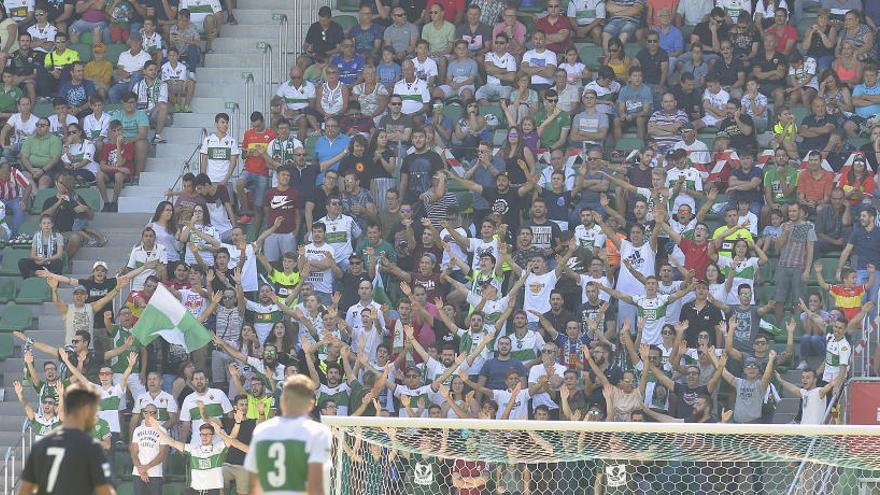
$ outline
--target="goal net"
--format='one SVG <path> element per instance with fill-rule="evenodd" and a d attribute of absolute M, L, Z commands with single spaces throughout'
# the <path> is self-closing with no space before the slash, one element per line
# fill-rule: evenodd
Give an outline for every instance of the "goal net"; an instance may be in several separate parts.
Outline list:
<path fill-rule="evenodd" d="M 329 492 L 335 495 L 476 495 L 693 494 L 715 494 L 880 494 L 880 427 L 825 425 L 763 425 L 510 421 L 410 418 L 324 417 L 334 434 L 333 463 Z"/>

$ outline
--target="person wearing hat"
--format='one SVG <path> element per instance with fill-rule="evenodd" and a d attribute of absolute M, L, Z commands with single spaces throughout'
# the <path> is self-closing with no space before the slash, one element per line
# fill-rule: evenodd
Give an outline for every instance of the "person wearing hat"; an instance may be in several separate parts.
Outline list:
<path fill-rule="evenodd" d="M 107 99 L 107 92 L 112 84 L 113 72 L 113 65 L 106 57 L 107 49 L 105 44 L 99 42 L 92 47 L 93 59 L 84 65 L 84 78 L 94 84 L 99 95 L 105 100 Z M 95 112 L 94 104 L 92 102 L 92 110 Z M 96 137 L 92 136 L 93 140 Z"/>
<path fill-rule="evenodd" d="M 47 282 L 51 290 L 52 301 L 59 313 L 65 318 L 65 342 L 69 342 L 77 331 L 85 331 L 92 335 L 94 315 L 103 309 L 107 304 L 111 303 L 125 282 L 125 279 L 117 278 L 115 287 L 105 295 L 93 303 L 87 303 L 88 291 L 84 285 L 77 285 L 73 291 L 73 303 L 64 304 L 59 297 L 57 290 L 59 282 L 57 278 L 47 278 Z"/>

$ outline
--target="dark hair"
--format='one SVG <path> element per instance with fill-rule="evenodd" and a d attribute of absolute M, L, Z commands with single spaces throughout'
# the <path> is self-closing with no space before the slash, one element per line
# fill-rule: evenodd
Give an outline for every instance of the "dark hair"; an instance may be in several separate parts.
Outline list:
<path fill-rule="evenodd" d="M 80 384 L 74 384 L 66 388 L 64 396 L 64 411 L 65 415 L 69 416 L 78 412 L 83 408 L 92 406 L 97 407 L 101 397 L 94 388 Z"/>

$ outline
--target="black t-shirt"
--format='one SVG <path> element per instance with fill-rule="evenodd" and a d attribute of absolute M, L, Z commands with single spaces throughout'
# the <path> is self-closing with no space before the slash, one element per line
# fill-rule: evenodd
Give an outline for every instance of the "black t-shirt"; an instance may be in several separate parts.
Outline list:
<path fill-rule="evenodd" d="M 490 204 L 490 211 L 501 215 L 508 226 L 508 232 L 514 232 L 519 225 L 520 221 L 520 212 L 527 201 L 518 194 L 519 187 L 511 187 L 506 191 L 502 193 L 495 187 L 483 187 L 482 195 Z"/>
<path fill-rule="evenodd" d="M 693 406 L 698 397 L 708 395 L 710 395 L 707 385 L 700 385 L 697 387 L 692 389 L 682 383 L 676 382 L 674 386 L 674 392 L 677 398 L 677 417 L 684 418 L 690 417 L 693 411 Z"/>
<path fill-rule="evenodd" d="M 115 288 L 117 282 L 117 278 L 106 278 L 102 283 L 95 282 L 94 277 L 78 281 L 87 289 L 87 303 L 93 303 L 104 297 Z M 105 306 L 103 310 L 97 314 L 94 320 L 94 329 L 105 329 L 103 311 L 108 311 L 115 312 L 111 302 L 109 305 Z M 111 321 L 113 320 L 113 316 L 111 316 Z"/>
<path fill-rule="evenodd" d="M 740 72 L 745 72 L 744 66 L 740 60 L 735 57 L 733 57 L 730 64 L 726 63 L 722 57 L 720 60 L 716 61 L 715 69 L 719 76 L 721 86 L 730 86 L 737 82 L 738 74 Z"/>
<path fill-rule="evenodd" d="M 711 49 L 712 45 L 712 37 L 708 21 L 706 22 L 702 22 L 696 25 L 694 29 L 693 34 L 698 36 L 701 42 L 704 46 L 704 53 L 716 53 Z M 729 28 L 726 24 L 720 26 L 717 30 L 718 38 L 719 42 L 728 39 Z"/>
<path fill-rule="evenodd" d="M 369 190 L 371 185 L 370 183 L 373 176 L 375 165 L 371 157 L 366 156 L 358 157 L 352 154 L 343 157 L 340 162 L 339 169 L 340 176 L 344 176 L 352 172 L 356 173 L 362 188 Z"/>
<path fill-rule="evenodd" d="M 550 220 L 546 220 L 539 224 L 532 221 L 528 221 L 523 225 L 530 227 L 532 231 L 532 246 L 541 249 L 551 249 L 556 246 L 562 231 L 558 224 Z"/>
<path fill-rule="evenodd" d="M 71 232 L 76 215 L 74 208 L 80 200 L 77 195 L 72 196 L 66 196 L 61 205 L 54 212 L 53 217 L 54 229 L 59 232 Z M 43 212 L 60 201 L 57 196 L 53 196 L 45 200 L 43 207 Z"/>
<path fill-rule="evenodd" d="M 88 380 L 94 383 L 99 383 L 98 373 L 100 368 L 104 366 L 104 352 L 100 350 L 89 351 L 86 356 L 83 366 L 82 373 Z M 76 353 L 69 353 L 70 363 L 75 366 L 78 366 L 78 357 Z"/>
<path fill-rule="evenodd" d="M 316 54 L 326 57 L 327 52 L 336 48 L 337 45 L 343 41 L 344 33 L 340 25 L 333 21 L 325 31 L 318 22 L 313 23 L 308 29 L 305 41 L 311 45 Z"/>
<path fill-rule="evenodd" d="M 239 431 L 236 439 L 248 446 L 251 442 L 254 430 L 257 424 L 256 419 L 244 419 L 239 426 Z M 226 462 L 233 465 L 243 465 L 245 457 L 245 452 L 231 446 L 228 451 Z M 222 417 L 221 422 L 224 431 L 231 433 L 236 424 L 234 418 Z"/>
<path fill-rule="evenodd" d="M 748 147 L 754 149 L 757 147 L 757 143 L 755 131 L 756 131 L 754 123 L 751 117 L 743 113 L 739 119 L 745 124 L 751 127 L 751 132 L 745 135 L 738 123 L 731 117 L 726 118 L 716 125 L 719 130 L 725 132 L 729 135 L 731 148 L 736 149 L 742 149 Z"/>
<path fill-rule="evenodd" d="M 681 86 L 676 86 L 672 91 L 677 103 L 677 108 L 685 112 L 690 116 L 694 114 L 702 115 L 702 100 L 701 95 L 696 89 L 686 93 L 682 90 Z"/>
<path fill-rule="evenodd" d="M 63 14 L 66 5 L 74 6 L 74 0 L 47 0 L 48 10 L 48 21 L 53 24 L 55 20 Z M 69 23 L 73 21 L 73 16 L 66 21 Z"/>
<path fill-rule="evenodd" d="M 830 124 L 837 125 L 837 118 L 827 114 L 821 119 L 817 118 L 813 113 L 805 117 L 801 123 L 801 127 L 806 126 L 812 128 L 818 128 Z M 811 149 L 824 149 L 830 137 L 830 134 L 822 134 L 815 137 L 802 137 L 801 148 L 806 150 Z"/>
<path fill-rule="evenodd" d="M 24 52 L 20 49 L 12 54 L 11 60 L 9 65 L 16 76 L 29 76 L 33 74 L 37 67 L 40 54 L 32 50 Z"/>
<path fill-rule="evenodd" d="M 763 72 L 772 71 L 776 70 L 780 67 L 786 68 L 784 56 L 776 52 L 768 59 L 765 52 L 760 52 L 757 57 L 758 59 L 758 65 Z M 760 80 L 761 84 L 769 84 L 774 85 L 783 84 L 787 74 L 784 70 L 779 78 Z"/>
<path fill-rule="evenodd" d="M 347 271 L 343 274 L 340 308 L 347 308 L 356 304 L 359 300 L 358 291 L 358 287 L 361 282 L 366 281 L 371 282 L 369 275 L 365 272 L 360 275 L 354 275 Z"/>
<path fill-rule="evenodd" d="M 635 56 L 640 63 L 643 72 L 644 82 L 655 85 L 661 83 L 661 77 L 662 73 L 661 64 L 664 62 L 669 62 L 669 56 L 667 52 L 661 48 L 658 48 L 658 52 L 652 56 L 648 48 L 644 48 Z"/>
<path fill-rule="evenodd" d="M 317 189 L 315 185 L 317 177 L 321 174 L 318 165 L 310 165 L 302 169 L 292 165 L 286 165 L 282 167 L 289 170 L 291 175 L 290 182 L 291 187 L 298 192 L 301 198 L 309 198 L 314 190 Z M 313 217 L 316 219 L 321 217 Z"/>
<path fill-rule="evenodd" d="M 406 174 L 408 175 L 407 189 L 404 193 L 404 201 L 414 205 L 419 202 L 419 196 L 430 189 L 432 184 L 432 177 L 434 173 L 443 169 L 443 162 L 439 155 L 433 150 L 427 150 L 422 153 L 413 153 L 405 157 L 400 171 L 401 175 Z"/>
<path fill-rule="evenodd" d="M 715 306 L 707 302 L 701 310 L 697 310 L 694 302 L 689 302 L 682 307 L 680 317 L 680 321 L 687 321 L 689 325 L 685 333 L 685 338 L 689 348 L 696 348 L 698 344 L 698 337 L 699 333 L 704 331 L 709 333 L 711 341 L 715 332 L 715 326 L 724 319 L 720 310 Z"/>
<path fill-rule="evenodd" d="M 312 216 L 313 222 L 327 215 L 327 208 L 328 196 L 322 187 L 313 187 L 311 193 L 306 201 L 310 201 L 314 204 L 312 212 Z M 337 192 L 335 188 L 334 188 L 333 192 Z"/>
<path fill-rule="evenodd" d="M 39 486 L 38 495 L 89 494 L 94 492 L 96 487 L 109 484 L 110 468 L 100 444 L 88 434 L 78 429 L 62 428 L 51 433 L 35 444 L 32 451 L 28 457 L 22 472 L 22 480 L 32 483 Z"/>

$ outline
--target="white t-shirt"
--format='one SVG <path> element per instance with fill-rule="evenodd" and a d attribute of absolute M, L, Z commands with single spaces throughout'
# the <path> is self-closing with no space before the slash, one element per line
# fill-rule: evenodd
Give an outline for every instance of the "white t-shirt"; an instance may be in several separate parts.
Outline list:
<path fill-rule="evenodd" d="M 418 77 L 411 83 L 407 83 L 404 78 L 396 82 L 394 87 L 393 94 L 401 95 L 402 101 L 401 113 L 409 115 L 414 114 L 422 109 L 424 105 L 430 102 L 430 93 L 426 82 Z"/>
<path fill-rule="evenodd" d="M 517 63 L 515 57 L 506 52 L 500 56 L 493 51 L 485 53 L 485 63 L 490 63 L 495 66 L 508 72 L 516 72 L 517 68 Z M 502 81 L 498 77 L 488 74 L 487 75 L 487 85 L 503 85 Z"/>
<path fill-rule="evenodd" d="M 592 282 L 605 287 L 611 287 L 609 279 L 605 276 L 595 278 L 587 274 L 581 274 L 579 277 L 579 283 L 582 289 L 582 303 L 590 300 L 586 293 L 588 285 Z M 606 302 L 610 301 L 610 295 L 606 292 L 600 289 L 598 295 L 599 299 Z"/>
<path fill-rule="evenodd" d="M 832 381 L 840 374 L 842 366 L 848 366 L 852 353 L 852 346 L 845 337 L 837 341 L 832 332 L 826 335 L 826 355 L 824 372 L 822 378 L 827 383 Z"/>
<path fill-rule="evenodd" d="M 666 322 L 666 317 L 669 295 L 658 294 L 655 298 L 650 298 L 643 296 L 634 296 L 633 299 L 638 309 L 638 318 L 645 321 L 641 342 L 656 345 L 662 343 L 661 329 Z"/>
<path fill-rule="evenodd" d="M 179 61 L 175 67 L 171 65 L 171 62 L 164 63 L 161 68 L 161 77 L 162 81 L 167 83 L 184 82 L 188 80 L 190 72 L 184 63 Z"/>
<path fill-rule="evenodd" d="M 528 64 L 529 68 L 542 68 L 548 66 L 557 66 L 557 58 L 554 52 L 545 48 L 542 53 L 540 53 L 533 49 L 524 53 L 522 59 L 522 64 L 524 65 Z M 531 75 L 531 84 L 542 84 L 551 85 L 555 82 L 551 79 L 540 75 Z"/>
<path fill-rule="evenodd" d="M 131 443 L 138 445 L 138 456 L 139 462 L 143 465 L 147 464 L 154 460 L 159 454 L 163 444 L 156 429 L 140 424 L 133 432 Z M 163 477 L 162 462 L 147 470 L 148 477 Z M 138 470 L 134 466 L 131 475 L 138 476 Z M 166 433 L 165 429 L 159 426 L 158 429 Z"/>
<path fill-rule="evenodd" d="M 10 18 L 18 22 L 20 22 L 24 20 L 29 12 L 33 12 L 35 9 L 35 0 L 7 0 L 4 2 L 6 11 Z"/>
<path fill-rule="evenodd" d="M 418 57 L 415 57 L 411 60 L 414 65 L 416 76 L 420 79 L 427 82 L 432 78 L 437 78 L 439 75 L 437 64 L 431 57 L 427 57 L 425 61 L 419 61 Z"/>
<path fill-rule="evenodd" d="M 652 249 L 648 240 L 645 240 L 641 247 L 636 248 L 629 240 L 622 239 L 620 251 L 621 261 L 619 276 L 617 283 L 617 290 L 626 294 L 645 296 L 645 287 L 630 272 L 628 268 L 621 262 L 625 259 L 629 260 L 633 268 L 645 276 L 655 275 L 655 253 Z"/>
<path fill-rule="evenodd" d="M 221 3 L 217 0 L 179 0 L 178 10 L 183 9 L 188 9 L 191 14 L 191 21 L 194 25 L 201 26 L 207 16 L 222 11 Z"/>
<path fill-rule="evenodd" d="M 228 135 L 221 138 L 214 134 L 212 134 L 205 138 L 200 149 L 200 154 L 207 156 L 207 161 L 206 172 L 213 183 L 222 182 L 226 177 L 226 175 L 231 165 L 231 156 L 240 156 L 241 152 L 237 141 L 232 137 Z"/>
<path fill-rule="evenodd" d="M 335 219 L 331 219 L 327 216 L 321 218 L 317 221 L 324 224 L 326 228 L 325 243 L 330 246 L 334 253 L 334 259 L 337 264 L 347 260 L 353 252 L 352 241 L 358 238 L 362 234 L 361 229 L 353 218 L 345 214 L 341 214 Z"/>
<path fill-rule="evenodd" d="M 144 249 L 143 244 L 140 244 L 133 249 L 126 267 L 132 270 L 136 269 L 144 265 L 150 261 L 158 261 L 158 264 L 167 264 L 167 254 L 164 246 L 157 243 L 154 248 L 148 251 Z M 155 268 L 148 268 L 131 280 L 132 291 L 139 291 L 143 290 L 146 280 L 149 276 L 157 274 Z"/>
<path fill-rule="evenodd" d="M 528 388 L 523 388 L 518 394 L 515 399 L 511 391 L 505 390 L 493 390 L 493 398 L 497 403 L 499 407 L 496 415 L 496 419 L 501 419 L 504 412 L 511 400 L 515 400 L 508 419 L 515 420 L 528 420 L 528 402 L 531 397 Z"/>
<path fill-rule="evenodd" d="M 258 290 L 257 277 L 257 266 L 255 253 L 253 243 L 246 244 L 245 253 L 246 258 L 242 270 L 242 287 L 245 292 Z M 237 246 L 230 244 L 222 243 L 221 247 L 226 248 L 230 256 L 229 266 L 233 267 L 238 265 L 242 252 Z"/>
<path fill-rule="evenodd" d="M 823 424 L 825 418 L 826 402 L 820 394 L 821 387 L 815 387 L 809 390 L 801 388 L 800 393 L 802 401 L 802 415 L 801 424 Z"/>
<path fill-rule="evenodd" d="M 50 133 L 58 135 L 63 141 L 67 126 L 78 123 L 79 121 L 74 115 L 67 115 L 63 124 L 59 121 L 59 117 L 57 114 L 53 114 L 48 117 L 50 126 L 49 131 Z"/>
<path fill-rule="evenodd" d="M 314 85 L 308 81 L 304 81 L 302 87 L 297 88 L 291 84 L 291 81 L 287 81 L 279 86 L 276 91 L 276 95 L 282 97 L 286 106 L 290 110 L 300 110 L 309 106 L 311 100 L 316 99 L 316 90 Z"/>
<path fill-rule="evenodd" d="M 208 490 L 217 490 L 223 488 L 223 471 L 222 466 L 226 458 L 228 449 L 222 441 L 216 441 L 219 436 L 215 435 L 215 442 L 210 445 L 192 444 L 185 444 L 184 449 L 193 459 L 190 463 L 190 488 L 197 491 Z M 193 437 L 198 438 L 197 434 Z"/>
<path fill-rule="evenodd" d="M 106 141 L 109 129 L 109 124 L 112 119 L 108 113 L 102 112 L 100 120 L 95 117 L 94 113 L 90 114 L 85 117 L 83 125 L 84 131 L 84 138 L 89 139 L 94 142 L 96 142 L 100 139 L 102 141 Z"/>
<path fill-rule="evenodd" d="M 129 73 L 141 72 L 146 62 L 152 60 L 150 54 L 143 50 L 141 50 L 134 56 L 129 49 L 119 54 L 117 63 L 117 67 L 122 69 Z"/>
<path fill-rule="evenodd" d="M 695 164 L 705 164 L 710 163 L 711 159 L 708 147 L 705 143 L 699 140 L 696 140 L 688 146 L 682 139 L 673 146 L 672 150 L 685 149 L 688 153 L 688 159 Z M 708 172 L 701 172 L 701 177 L 706 178 L 708 177 Z"/>
<path fill-rule="evenodd" d="M 15 113 L 7 120 L 6 124 L 12 128 L 13 134 L 10 138 L 11 144 L 21 144 L 28 137 L 35 134 L 37 125 L 39 118 L 32 114 L 25 121 L 20 113 Z"/>
<path fill-rule="evenodd" d="M 473 253 L 473 258 L 471 267 L 473 271 L 480 271 L 480 257 L 485 253 L 492 254 L 497 261 L 499 255 L 498 246 L 498 240 L 494 237 L 491 242 L 486 242 L 476 236 L 475 238 L 469 238 L 468 252 Z"/>
<path fill-rule="evenodd" d="M 301 479 L 292 479 L 287 474 L 294 472 L 307 472 L 309 464 L 323 464 L 324 487 L 330 487 L 331 452 L 332 434 L 327 426 L 304 417 L 290 418 L 278 415 L 256 426 L 243 466 L 247 471 L 253 473 L 266 473 L 266 485 L 261 482 L 262 493 L 266 495 L 304 495 L 304 492 L 297 489 L 303 486 Z"/>
<path fill-rule="evenodd" d="M 212 418 L 219 418 L 232 410 L 232 406 L 226 394 L 221 390 L 213 388 L 207 388 L 204 394 L 200 394 L 194 392 L 186 396 L 180 408 L 180 421 L 191 421 L 192 442 L 197 444 L 199 437 L 198 432 L 201 425 L 205 423 L 204 419 L 200 417 L 197 405 L 197 401 L 203 402 L 205 407 L 205 411 L 208 416 Z"/>
<path fill-rule="evenodd" d="M 729 93 L 722 88 L 718 93 L 712 93 L 709 89 L 705 89 L 702 98 L 703 101 L 708 101 L 713 108 L 718 109 L 723 109 L 730 97 Z M 723 120 L 719 118 L 707 111 L 706 111 L 702 119 L 706 125 L 711 126 Z"/>
<path fill-rule="evenodd" d="M 99 386 L 101 394 L 101 399 L 98 413 L 98 417 L 107 421 L 109 429 L 113 433 L 120 433 L 119 411 L 125 409 L 125 394 L 119 384 L 114 384 L 106 389 L 102 386 Z"/>
<path fill-rule="evenodd" d="M 31 35 L 32 42 L 43 41 L 49 41 L 54 42 L 57 34 L 57 28 L 52 24 L 47 22 L 47 25 L 42 28 L 36 24 L 34 24 L 27 28 L 27 33 Z M 36 47 L 32 44 L 33 50 L 44 53 L 48 53 L 48 50 L 41 47 Z"/>
<path fill-rule="evenodd" d="M 178 412 L 178 407 L 177 402 L 170 393 L 161 390 L 158 395 L 154 398 L 148 390 L 137 397 L 134 401 L 132 412 L 139 415 L 143 409 L 148 405 L 154 405 L 158 411 L 157 421 L 163 422 L 167 420 L 169 413 L 174 413 Z"/>
<path fill-rule="evenodd" d="M 94 157 L 95 153 L 95 145 L 90 141 L 87 140 L 81 143 L 76 143 L 69 145 L 68 151 L 62 155 L 61 159 L 65 164 L 69 165 L 73 163 L 77 164 L 83 161 L 89 162 L 81 168 L 88 170 L 94 174 L 97 174 L 98 170 L 98 165 L 95 161 Z"/>
<path fill-rule="evenodd" d="M 546 405 L 550 410 L 559 409 L 559 405 L 555 404 L 548 392 L 542 392 L 532 397 L 532 407 L 533 411 L 538 405 Z M 532 367 L 529 372 L 528 381 L 529 385 L 537 384 L 540 378 L 549 374 L 543 362 Z M 557 362 L 553 368 L 553 375 L 564 378 L 565 367 Z"/>
<path fill-rule="evenodd" d="M 588 228 L 582 224 L 580 224 L 575 227 L 574 236 L 579 246 L 584 247 L 591 250 L 597 246 L 601 249 L 605 246 L 606 237 L 601 228 L 596 223 L 590 228 Z"/>
<path fill-rule="evenodd" d="M 688 189 L 700 192 L 703 191 L 703 187 L 702 176 L 697 169 L 690 167 L 683 170 L 675 167 L 667 172 L 667 185 L 672 191 L 680 177 L 684 177 L 684 183 L 680 193 L 673 198 L 673 211 L 677 211 L 680 205 L 686 204 L 690 207 L 692 212 L 696 212 L 696 204 L 694 198 L 684 191 Z"/>
<path fill-rule="evenodd" d="M 324 270 L 312 270 L 307 277 L 303 281 L 311 284 L 315 291 L 327 294 L 332 293 L 333 287 L 333 273 L 331 267 Z M 320 246 L 311 243 L 305 246 L 305 257 L 306 261 L 313 261 L 322 262 L 328 259 L 323 253 L 329 253 L 334 256 L 334 250 L 326 243 Z"/>
<path fill-rule="evenodd" d="M 534 310 L 540 313 L 545 313 L 551 309 L 549 299 L 551 291 L 555 288 L 558 278 L 555 269 L 539 276 L 531 272 L 528 276 L 525 285 L 525 294 L 523 308 L 527 313 L 528 322 L 538 322 L 540 319 L 528 310 Z"/>

